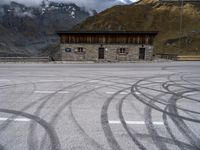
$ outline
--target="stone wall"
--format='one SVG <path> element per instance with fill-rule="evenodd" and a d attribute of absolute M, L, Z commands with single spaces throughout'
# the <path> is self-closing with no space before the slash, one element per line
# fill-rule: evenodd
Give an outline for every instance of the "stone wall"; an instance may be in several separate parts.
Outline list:
<path fill-rule="evenodd" d="M 63 61 L 98 61 L 98 51 L 100 47 L 106 48 L 105 49 L 105 56 L 104 61 L 108 61 L 112 62 L 117 61 L 134 61 L 139 60 L 139 48 L 145 48 L 145 60 L 151 60 L 152 58 L 153 50 L 153 46 L 149 45 L 136 45 L 128 44 L 124 45 L 116 44 L 111 45 L 91 44 L 61 44 L 61 46 L 60 47 L 62 56 L 61 56 Z M 119 54 L 118 51 L 121 48 L 127 48 L 125 49 L 129 51 L 125 54 Z M 83 53 L 81 53 L 77 52 L 78 47 L 82 47 L 83 49 Z M 67 50 L 69 52 L 66 52 L 66 48 Z"/>

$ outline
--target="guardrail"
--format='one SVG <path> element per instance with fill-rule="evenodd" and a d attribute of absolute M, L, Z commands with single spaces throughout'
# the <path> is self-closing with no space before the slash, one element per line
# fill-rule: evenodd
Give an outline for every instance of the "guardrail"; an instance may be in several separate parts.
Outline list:
<path fill-rule="evenodd" d="M 200 56 L 177 56 L 177 61 L 200 61 Z"/>
<path fill-rule="evenodd" d="M 48 57 L 0 57 L 0 62 L 49 62 L 50 60 L 50 58 Z"/>
<path fill-rule="evenodd" d="M 177 56 L 179 55 L 173 54 L 158 54 L 156 55 L 163 59 L 176 60 L 177 60 Z"/>
<path fill-rule="evenodd" d="M 197 56 L 193 55 L 184 55 L 170 54 L 157 54 L 156 56 L 163 59 L 166 59 L 178 61 L 200 61 L 200 55 L 195 55 Z"/>

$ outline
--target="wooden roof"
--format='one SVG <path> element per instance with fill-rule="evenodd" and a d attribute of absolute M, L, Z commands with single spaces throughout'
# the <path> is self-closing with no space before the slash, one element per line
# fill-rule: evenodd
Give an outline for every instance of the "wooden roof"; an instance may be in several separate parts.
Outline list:
<path fill-rule="evenodd" d="M 76 34 L 77 36 L 77 34 L 81 35 L 79 34 L 84 35 L 82 34 L 87 35 L 87 34 L 89 35 L 93 34 L 98 35 L 152 35 L 156 36 L 158 33 L 158 31 L 58 31 L 56 32 L 58 35 L 65 34 L 70 34 L 72 35 Z"/>

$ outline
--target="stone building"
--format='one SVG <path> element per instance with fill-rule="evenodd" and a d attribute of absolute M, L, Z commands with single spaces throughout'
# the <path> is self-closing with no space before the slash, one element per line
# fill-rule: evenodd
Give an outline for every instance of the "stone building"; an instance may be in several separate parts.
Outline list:
<path fill-rule="evenodd" d="M 60 37 L 60 44 L 61 60 L 66 61 L 106 61 L 110 62 L 123 61 L 148 60 L 152 60 L 153 50 L 153 41 L 158 32 L 153 31 L 153 32 L 148 31 L 146 32 L 114 32 L 110 31 L 106 32 L 75 32 L 71 31 L 63 32 L 56 32 Z"/>

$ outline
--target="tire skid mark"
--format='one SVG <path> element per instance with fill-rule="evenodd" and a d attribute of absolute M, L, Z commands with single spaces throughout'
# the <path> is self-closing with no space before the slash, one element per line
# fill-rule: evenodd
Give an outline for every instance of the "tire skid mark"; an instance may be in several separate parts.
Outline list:
<path fill-rule="evenodd" d="M 75 87 L 79 85 L 80 84 L 87 82 L 87 81 L 88 80 L 72 84 L 59 90 L 54 93 L 52 93 L 42 97 L 42 98 L 37 99 L 36 101 L 32 102 L 26 106 L 21 110 L 19 111 L 23 111 L 22 112 L 28 109 L 41 102 L 42 101 L 43 106 L 45 102 L 46 104 L 45 100 L 46 101 L 52 97 L 58 92 L 66 89 L 71 87 Z M 33 133 L 36 133 L 32 131 L 35 131 L 31 129 L 29 135 L 31 136 L 28 136 L 28 141 L 26 142 L 28 142 L 30 146 L 28 147 L 31 149 L 35 149 L 35 145 L 37 144 L 33 137 L 34 137 Z M 7 121 L 1 126 L 0 131 L 4 130 L 14 121 L 9 120 Z M 9 118 L 13 118 L 12 119 L 16 118 L 16 115 L 14 115 Z M 32 123 L 30 126 L 31 126 L 31 128 L 35 126 L 32 126 Z"/>
<path fill-rule="evenodd" d="M 200 84 L 199 84 L 186 80 L 184 75 L 182 75 L 181 78 L 182 80 L 190 84 L 191 85 L 195 85 L 200 86 Z"/>
<path fill-rule="evenodd" d="M 184 96 L 183 95 L 183 94 L 192 92 L 197 91 L 195 92 L 200 91 L 199 87 L 197 88 L 191 88 L 183 86 L 182 86 L 183 84 L 177 86 L 182 88 L 182 89 L 179 90 L 182 92 L 175 93 L 177 92 L 172 92 L 174 93 L 169 100 L 169 103 L 166 108 L 167 109 L 175 114 L 179 115 L 178 110 L 178 108 L 176 102 L 182 98 L 184 97 L 184 98 L 195 101 L 196 102 L 200 102 L 199 100 L 194 99 Z M 174 118 L 173 116 L 169 116 L 176 125 L 179 130 L 188 140 L 193 146 L 194 144 L 194 148 L 199 149 L 200 147 L 200 139 L 194 134 L 192 130 L 189 129 L 189 128 L 181 118 Z M 183 74 L 180 78 L 182 79 L 180 80 L 188 83 L 192 86 L 197 85 L 195 86 L 199 86 L 199 84 L 197 84 L 190 82 L 189 81 L 184 79 L 184 75 Z M 193 111 L 183 110 L 183 112 L 191 116 L 191 117 L 194 115 L 191 115 L 187 112 L 190 112 L 194 114 L 200 114 L 200 112 Z M 167 85 L 162 87 L 169 91 L 170 91 L 169 87 L 173 85 L 172 85 Z M 196 120 L 198 119 L 196 118 L 195 118 Z M 178 85 L 174 85 L 175 86 L 176 86 Z"/>
<path fill-rule="evenodd" d="M 88 90 L 88 91 L 80 93 L 81 94 L 75 95 L 59 107 L 57 112 L 53 115 L 51 120 L 49 121 L 52 126 L 56 126 L 58 119 L 59 115 L 64 111 L 69 104 L 77 98 L 79 98 L 79 97 L 89 93 L 94 90 Z M 41 143 L 40 144 L 40 150 L 44 149 L 43 145 L 44 146 L 45 145 L 46 137 L 47 137 L 46 134 L 45 134 L 42 139 Z"/>
<path fill-rule="evenodd" d="M 152 98 L 145 94 L 140 91 L 139 93 L 143 96 L 146 97 L 146 98 L 154 101 L 165 106 L 168 105 L 168 102 L 163 102 L 159 100 Z M 200 114 L 200 112 L 198 112 L 190 110 L 183 108 L 177 106 L 178 109 L 189 112 L 193 113 Z M 150 89 L 150 88 L 149 87 L 149 89 Z M 154 91 L 154 90 L 153 89 L 153 91 Z"/>
<path fill-rule="evenodd" d="M 172 141 L 174 145 L 176 145 L 182 150 L 186 149 L 181 145 L 185 145 L 183 146 L 187 145 L 188 148 L 188 144 L 187 144 L 183 142 L 178 141 L 172 133 L 170 128 L 169 127 L 167 120 L 166 115 L 167 114 L 163 113 L 163 118 L 164 124 L 166 129 L 172 138 L 174 140 Z M 159 103 L 160 102 L 156 99 L 158 99 L 166 94 L 166 92 L 165 94 L 164 92 L 160 94 L 153 98 L 154 99 L 148 98 L 151 100 L 150 103 L 155 103 L 155 102 Z M 151 136 L 154 140 L 155 141 L 160 141 L 159 137 L 162 137 L 156 133 L 155 135 L 148 135 Z M 152 109 L 148 106 L 146 107 L 146 111 L 148 111 L 148 109 Z M 166 138 L 164 137 L 163 136 L 161 142 Z M 150 122 L 150 126 L 153 126 L 152 122 Z M 167 105 L 169 104 L 167 103 L 162 103 Z M 192 146 L 189 145 L 190 149 L 191 149 Z M 148 115 L 146 118 L 150 119 L 149 118 Z M 166 105 L 165 112 L 167 107 Z M 149 125 L 149 122 L 146 124 Z M 153 129 L 155 132 L 154 126 Z M 147 114 L 149 113 L 144 113 Z"/>
<path fill-rule="evenodd" d="M 200 139 L 194 134 L 192 130 L 190 130 L 186 124 L 185 124 L 183 120 L 177 117 L 175 119 L 174 117 L 170 116 L 173 121 L 176 125 L 180 132 L 187 138 L 189 142 L 197 148 L 200 149 Z M 176 102 L 178 99 L 178 97 L 174 95 L 169 99 L 170 105 L 168 105 L 168 110 L 174 114 L 179 115 L 177 110 L 176 107 Z M 182 93 L 178 93 L 180 94 L 184 94 L 186 92 L 180 92 Z"/>
<path fill-rule="evenodd" d="M 41 114 L 40 113 L 42 112 L 42 110 L 47 103 L 51 100 L 53 96 L 59 92 L 67 89 L 71 87 L 72 88 L 74 88 L 81 85 L 82 84 L 84 83 L 75 83 L 77 84 L 70 85 L 61 89 L 62 90 L 58 90 L 53 93 L 51 97 L 50 97 L 46 100 L 42 102 L 35 112 L 34 114 L 37 116 Z M 32 133 L 36 133 L 34 131 L 36 127 L 37 123 L 36 125 L 35 122 L 33 122 L 30 124 L 30 128 L 29 131 L 30 129 L 30 134 L 29 134 L 31 139 L 30 142 L 34 141 L 33 140 L 32 137 Z M 42 147 L 43 149 L 44 144 L 46 140 L 46 135 L 44 138 L 43 137 L 40 145 L 38 148 L 35 148 L 35 150 L 38 150 L 40 146 L 41 149 Z M 53 118 L 56 118 L 53 120 L 57 120 L 57 119 L 59 115 L 57 112 L 54 116 L 53 114 Z M 50 121 L 49 123 L 53 126 L 55 125 L 54 122 L 55 121 Z"/>
<path fill-rule="evenodd" d="M 43 119 L 33 115 L 23 112 L 14 110 L 4 109 L 0 109 L 0 112 L 11 114 L 14 114 L 18 116 L 22 116 L 29 119 L 33 120 L 39 124 L 44 128 L 48 135 L 51 142 L 51 150 L 61 150 L 61 146 L 59 140 L 59 139 L 56 132 L 52 126 L 44 120 Z"/>
<path fill-rule="evenodd" d="M 90 93 L 98 89 L 100 89 L 106 87 L 113 86 L 111 85 L 106 85 L 102 86 L 99 86 L 101 87 L 91 89 L 78 94 L 73 95 L 71 98 L 58 108 L 58 111 L 55 113 L 50 121 L 50 125 L 51 123 L 54 127 L 56 125 L 58 118 L 58 117 L 66 108 L 68 106 L 73 102 L 75 101 L 80 97 Z M 46 136 L 44 136 L 42 141 L 40 145 L 40 150 L 44 149 L 43 148 L 44 142 L 45 144 Z M 78 89 L 77 93 L 79 91 Z M 85 87 L 84 88 L 85 90 Z"/>
<path fill-rule="evenodd" d="M 45 101 L 45 100 L 50 98 L 57 93 L 55 92 L 56 93 L 52 93 L 48 95 L 44 96 L 43 97 L 36 100 L 37 101 L 32 102 L 20 110 L 20 111 L 24 111 L 41 102 L 41 101 Z M 16 118 L 16 115 L 14 115 L 9 118 L 12 119 L 5 122 L 3 123 L 0 128 L 0 131 L 4 130 L 13 122 L 11 121 L 13 119 Z M 58 90 L 61 91 L 67 88 L 74 87 L 75 87 L 82 83 L 85 83 L 91 80 L 89 79 L 87 80 L 86 80 L 72 84 L 66 87 L 63 87 L 65 88 Z M 42 83 L 44 82 L 30 82 L 28 83 L 24 83 L 9 85 L 7 86 L 16 86 L 20 85 L 33 84 L 34 87 L 37 85 L 35 84 Z M 97 79 L 99 78 L 94 78 Z M 0 133 L 1 135 L 1 131 Z"/>
<path fill-rule="evenodd" d="M 125 88 L 117 92 L 108 98 L 103 105 L 101 112 L 101 122 L 104 133 L 108 143 L 110 147 L 114 150 L 122 150 L 122 149 L 115 138 L 112 131 L 108 121 L 108 108 L 112 100 L 119 94 L 124 91 L 129 89 L 130 88 Z"/>
<path fill-rule="evenodd" d="M 190 130 L 188 126 L 185 124 L 184 120 L 191 121 L 191 122 L 200 123 L 199 120 L 183 116 L 180 115 L 177 110 L 181 110 L 186 113 L 189 113 L 200 114 L 200 112 L 195 111 L 186 109 L 185 108 L 181 108 L 176 105 L 176 102 L 181 99 L 184 98 L 191 100 L 191 101 L 200 102 L 198 99 L 194 99 L 183 95 L 184 93 L 188 93 L 196 91 L 200 91 L 199 88 L 192 88 L 184 86 L 182 86 L 186 84 L 180 83 L 175 83 L 177 82 L 181 82 L 182 80 L 171 81 L 171 75 L 168 76 L 168 81 L 163 83 L 162 85 L 163 89 L 167 91 L 168 92 L 164 92 L 160 90 L 161 93 L 166 94 L 171 94 L 172 96 L 168 99 L 168 103 L 164 103 L 160 101 L 156 98 L 152 98 L 147 96 L 142 91 L 137 88 L 139 87 L 144 88 L 144 89 L 149 87 L 140 86 L 142 81 L 149 79 L 149 78 L 144 79 L 137 82 L 133 85 L 131 90 L 133 95 L 141 102 L 146 105 L 146 108 L 145 114 L 148 115 L 150 114 L 152 108 L 163 113 L 163 115 L 162 115 L 165 127 L 171 137 L 174 144 L 178 146 L 181 150 L 189 149 L 194 150 L 200 149 L 200 139 L 194 134 L 192 130 Z M 191 145 L 188 144 L 177 140 L 175 136 L 173 134 L 170 128 L 167 120 L 167 116 L 169 116 L 172 120 L 181 133 L 186 137 L 191 144 Z M 162 109 L 158 106 L 154 104 L 155 102 L 158 103 L 165 105 L 165 109 Z M 175 92 L 170 90 L 169 87 L 175 87 L 180 89 Z M 139 93 L 146 98 L 143 98 L 134 93 L 136 92 L 140 92 Z M 150 119 L 147 123 L 147 126 L 151 120 L 151 117 L 152 116 L 148 116 L 145 118 Z M 191 83 L 187 84 L 188 85 L 192 86 Z M 157 137 L 161 136 L 155 135 L 153 136 Z M 163 146 L 159 148 L 163 150 Z M 157 139 L 155 139 L 155 141 L 160 141 Z M 155 90 L 150 88 L 150 89 L 154 91 Z M 148 107 L 150 110 L 147 109 Z M 151 77 L 154 78 L 156 77 Z"/>
<path fill-rule="evenodd" d="M 38 150 L 39 148 L 38 149 L 38 144 L 36 138 L 37 140 L 37 136 L 34 134 L 36 134 L 35 130 L 37 125 L 36 122 L 32 121 L 31 122 L 29 128 L 29 132 L 27 141 L 29 146 L 29 149 L 32 150 Z M 52 95 L 51 93 L 51 96 L 48 96 L 47 99 L 44 100 L 39 106 L 34 113 L 35 116 L 39 116 L 42 111 L 44 107 L 52 98 L 54 96 L 60 91 L 64 89 L 59 90 L 55 91 Z"/>
<path fill-rule="evenodd" d="M 70 103 L 69 107 L 71 115 L 72 118 L 74 122 L 79 129 L 82 134 L 90 141 L 91 145 L 92 145 L 98 149 L 103 150 L 104 148 L 98 143 L 88 135 L 85 131 L 80 125 L 73 114 L 72 107 L 72 105 L 74 101 Z M 97 89 L 99 89 L 107 87 L 116 88 L 118 84 L 112 84 L 114 85 L 109 85 L 96 88 L 92 89 L 95 90 L 90 92 L 96 92 L 94 93 L 99 94 L 97 91 Z"/>
<path fill-rule="evenodd" d="M 0 131 L 4 130 L 8 127 L 11 122 L 12 124 L 12 120 L 16 118 L 16 115 L 11 115 L 13 116 L 9 117 L 9 119 L 0 125 Z M 32 91 L 29 95 L 25 96 L 28 97 L 32 95 L 33 93 L 33 89 Z M 36 88 L 36 86 L 33 82 L 32 84 L 34 89 Z M 31 105 L 29 106 L 31 106 L 35 105 L 31 103 Z M 22 109 L 21 111 L 23 111 Z M 1 135 L 1 131 L 0 133 Z M 24 97 L 24 99 L 25 99 L 25 98 Z M 26 110 L 26 109 L 25 108 L 25 110 Z"/>
<path fill-rule="evenodd" d="M 113 85 L 106 85 L 96 88 L 93 89 L 89 91 L 85 92 L 82 93 L 76 96 L 74 94 L 74 97 L 73 97 L 62 105 L 58 110 L 60 110 L 55 114 L 54 115 L 51 120 L 50 123 L 51 124 L 54 126 L 56 125 L 58 117 L 62 112 L 65 108 L 66 107 L 71 103 L 77 99 L 79 97 L 94 91 L 96 91 L 96 89 L 100 89 L 100 88 L 112 86 Z M 98 80 L 102 78 L 97 77 L 99 78 L 91 78 L 93 79 L 86 77 L 84 78 L 88 79 L 80 83 L 87 83 L 89 81 L 94 80 Z M 40 150 L 42 150 L 45 142 L 46 140 L 46 134 L 42 139 L 41 143 L 40 144 Z M 105 78 L 107 78 L 106 76 Z"/>
<path fill-rule="evenodd" d="M 132 140 L 137 146 L 140 150 L 146 150 L 146 148 L 137 140 L 136 136 L 133 135 L 129 129 L 128 125 L 127 125 L 122 112 L 123 103 L 126 99 L 131 93 L 130 93 L 126 95 L 119 101 L 119 106 L 118 111 L 120 120 L 124 128 Z"/>
<path fill-rule="evenodd" d="M 174 143 L 174 144 L 178 146 L 180 150 L 188 150 L 186 149 L 195 150 L 199 150 L 193 146 L 188 144 L 184 142 L 182 142 L 176 139 L 175 135 L 173 134 L 170 128 L 168 123 L 167 116 L 164 112 L 163 115 L 162 115 L 165 127 L 172 139 Z M 167 109 L 167 105 L 165 109 L 166 111 Z"/>
<path fill-rule="evenodd" d="M 168 150 L 167 146 L 161 141 L 156 139 L 155 137 L 159 137 L 160 136 L 157 132 L 152 122 L 152 117 L 151 112 L 152 114 L 152 108 L 148 106 L 147 105 L 144 111 L 145 117 L 145 121 L 146 127 L 149 133 L 152 137 L 152 139 L 156 146 L 159 150 Z M 153 101 L 149 101 L 149 104 L 153 104 L 155 102 Z"/>
<path fill-rule="evenodd" d="M 146 98 L 154 101 L 165 106 L 169 104 L 168 102 L 163 102 L 156 99 L 150 97 L 144 93 L 143 94 L 140 90 L 139 93 Z M 183 111 L 192 113 L 196 114 L 200 114 L 200 112 L 194 111 L 179 107 L 180 106 L 176 106 L 176 108 L 180 109 L 178 110 L 183 110 Z M 180 96 L 178 97 L 187 98 L 184 96 L 179 95 L 181 94 L 175 94 L 177 93 L 174 94 L 174 92 L 172 93 L 171 91 L 170 94 L 174 95 L 176 95 Z M 154 91 L 157 91 L 155 90 L 151 89 Z M 189 98 L 187 99 L 191 99 L 191 100 L 193 99 Z M 196 99 L 193 100 L 196 101 Z M 152 88 L 147 88 L 150 89 Z M 191 90 L 190 92 L 192 92 Z M 165 92 L 162 93 L 165 93 L 166 94 Z M 167 95 L 168 94 L 169 94 L 168 92 Z M 199 100 L 198 102 L 200 102 Z"/>
<path fill-rule="evenodd" d="M 169 82 L 165 82 L 162 86 L 165 90 L 167 90 L 170 94 L 175 95 L 179 97 L 185 98 L 192 101 L 200 102 L 200 100 L 188 97 L 188 96 L 181 95 L 174 92 L 169 89 L 170 86 L 178 86 L 175 84 L 169 84 L 171 85 L 167 84 Z M 192 89 L 188 90 L 188 92 L 191 91 L 192 92 L 196 91 L 200 91 L 200 89 Z"/>
<path fill-rule="evenodd" d="M 138 91 L 137 85 L 139 82 L 139 81 L 137 82 L 133 85 L 131 90 L 133 95 L 137 99 L 144 104 L 150 107 L 151 107 L 156 110 L 160 112 L 162 112 L 172 116 L 182 118 L 182 119 L 198 123 L 200 123 L 200 120 L 198 120 L 186 117 L 181 115 L 177 115 L 170 112 L 166 111 L 162 109 L 156 105 L 152 104 L 154 105 L 149 104 L 144 98 L 142 98 L 135 93 L 137 92 L 141 94 L 141 95 L 146 96 L 146 95 L 139 90 Z"/>
<path fill-rule="evenodd" d="M 72 102 L 69 106 L 70 114 L 72 118 L 74 123 L 75 123 L 78 128 L 80 132 L 80 134 L 82 134 L 93 147 L 95 147 L 96 150 L 104 150 L 104 148 L 92 138 L 90 137 L 80 125 L 76 119 L 73 113 L 72 108 Z"/>
<path fill-rule="evenodd" d="M 156 139 L 163 142 L 164 143 L 170 144 L 173 145 L 177 145 L 174 143 L 179 143 L 185 148 L 188 150 L 188 149 L 191 150 L 197 150 L 199 149 L 195 149 L 193 146 L 178 140 L 175 140 L 175 141 L 172 139 L 161 136 L 157 136 L 159 137 L 153 137 Z M 144 134 L 137 133 L 133 134 L 136 136 L 140 139 L 151 139 L 152 137 L 152 136 L 148 134 Z"/>
<path fill-rule="evenodd" d="M 167 91 L 163 91 L 161 90 L 155 89 L 148 87 L 141 86 L 141 84 L 136 86 L 144 89 L 153 90 L 151 91 L 161 92 L 167 94 L 176 95 L 180 97 L 188 99 L 193 101 L 200 102 L 200 100 L 199 100 L 192 98 L 182 95 L 178 95 L 178 94 L 173 92 L 168 89 L 167 88 L 165 84 L 168 82 L 164 82 L 162 86 L 164 87 L 162 88 L 166 88 Z M 200 88 L 199 90 L 195 89 L 195 91 L 200 91 Z M 173 85 L 175 85 L 174 83 Z"/>

